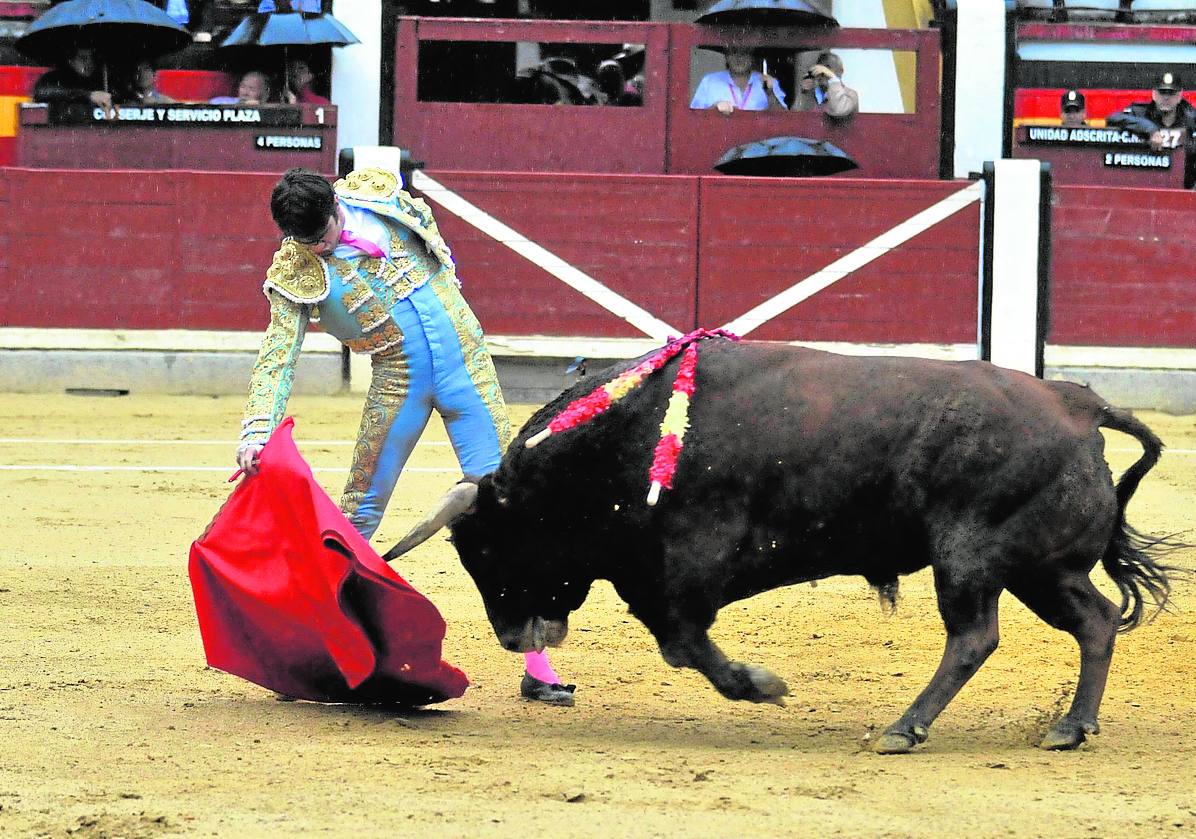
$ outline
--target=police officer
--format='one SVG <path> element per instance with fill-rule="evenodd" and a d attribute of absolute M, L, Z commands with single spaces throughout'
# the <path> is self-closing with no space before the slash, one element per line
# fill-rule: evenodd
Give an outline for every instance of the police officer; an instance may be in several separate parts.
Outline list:
<path fill-rule="evenodd" d="M 1083 93 L 1075 89 L 1068 89 L 1061 98 L 1061 122 L 1064 127 L 1071 128 L 1083 127 L 1087 125 L 1086 102 Z"/>
<path fill-rule="evenodd" d="M 1108 126 L 1126 129 L 1149 138 L 1153 150 L 1169 150 L 1183 146 L 1185 150 L 1185 164 L 1184 187 L 1191 190 L 1196 183 L 1196 108 L 1183 98 L 1183 82 L 1178 73 L 1166 70 L 1154 84 L 1151 102 L 1134 102 L 1123 111 L 1112 114 L 1105 120 Z"/>

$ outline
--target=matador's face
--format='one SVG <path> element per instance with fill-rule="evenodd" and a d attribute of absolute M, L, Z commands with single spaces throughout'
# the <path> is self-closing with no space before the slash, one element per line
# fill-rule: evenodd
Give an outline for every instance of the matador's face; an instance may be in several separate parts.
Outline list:
<path fill-rule="evenodd" d="M 325 256 L 331 253 L 340 241 L 345 221 L 344 214 L 338 202 L 336 206 L 336 211 L 334 215 L 329 216 L 327 225 L 317 236 L 310 238 L 295 237 L 296 242 L 308 248 L 318 256 Z"/>

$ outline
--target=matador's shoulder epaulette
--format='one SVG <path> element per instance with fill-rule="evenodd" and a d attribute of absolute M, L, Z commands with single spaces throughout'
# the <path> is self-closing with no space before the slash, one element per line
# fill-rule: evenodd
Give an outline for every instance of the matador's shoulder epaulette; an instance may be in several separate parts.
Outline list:
<path fill-rule="evenodd" d="M 367 201 L 383 202 L 392 200 L 401 187 L 400 180 L 395 174 L 384 169 L 371 167 L 352 171 L 345 177 L 336 181 L 333 186 L 336 193 L 344 197 Z"/>
<path fill-rule="evenodd" d="M 303 304 L 315 304 L 325 299 L 329 293 L 330 285 L 323 261 L 308 249 L 288 238 L 283 240 L 267 272 L 264 288 L 275 290 L 292 301 Z"/>

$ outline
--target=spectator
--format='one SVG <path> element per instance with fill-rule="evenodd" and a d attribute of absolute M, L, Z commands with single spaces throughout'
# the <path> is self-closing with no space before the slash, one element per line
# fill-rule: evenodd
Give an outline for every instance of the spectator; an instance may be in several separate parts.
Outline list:
<path fill-rule="evenodd" d="M 1151 102 L 1135 102 L 1122 111 L 1112 114 L 1107 118 L 1106 123 L 1109 127 L 1123 128 L 1149 139 L 1152 150 L 1177 149 L 1182 143 L 1185 150 L 1185 164 L 1184 187 L 1190 189 L 1196 182 L 1196 143 L 1193 136 L 1196 131 L 1196 109 L 1183 98 L 1183 82 L 1178 74 L 1168 71 L 1163 72 L 1154 86 Z"/>
<path fill-rule="evenodd" d="M 156 71 L 149 61 L 142 61 L 137 64 L 134 73 L 132 90 L 128 101 L 132 103 L 149 104 L 167 104 L 176 102 L 173 98 L 159 92 L 156 87 Z"/>
<path fill-rule="evenodd" d="M 845 67 L 841 57 L 828 50 L 819 53 L 804 74 L 792 109 L 804 111 L 818 110 L 835 119 L 847 119 L 859 111 L 859 94 L 843 82 Z"/>
<path fill-rule="evenodd" d="M 589 105 L 599 104 L 601 99 L 596 82 L 590 77 L 582 73 L 572 59 L 564 57 L 550 57 L 542 60 L 537 65 L 521 70 L 515 80 L 514 97 L 516 101 L 526 104 Z"/>
<path fill-rule="evenodd" d="M 752 70 L 753 54 L 750 49 L 742 47 L 729 47 L 725 56 L 726 70 L 710 73 L 702 78 L 690 103 L 690 109 L 716 109 L 720 114 L 729 115 L 738 110 L 787 110 L 784 91 L 772 76 Z"/>
<path fill-rule="evenodd" d="M 116 115 L 112 94 L 105 87 L 99 75 L 99 68 L 94 50 L 81 46 L 73 52 L 65 66 L 47 71 L 36 82 L 33 93 L 33 99 L 38 102 L 49 103 L 90 103 L 103 109 L 109 119 Z"/>
<path fill-rule="evenodd" d="M 293 60 L 288 64 L 287 73 L 287 85 L 282 94 L 282 101 L 288 104 L 302 103 L 306 104 L 331 105 L 330 100 L 315 93 L 311 86 L 315 76 L 306 62 L 302 60 Z"/>
<path fill-rule="evenodd" d="M 596 83 L 599 89 L 600 97 L 604 104 L 620 106 L 637 106 L 642 104 L 642 96 L 635 86 L 626 80 L 623 69 L 619 62 L 615 60 L 608 59 L 601 62 L 597 69 Z"/>
<path fill-rule="evenodd" d="M 1082 127 L 1087 125 L 1085 96 L 1078 90 L 1069 88 L 1061 98 L 1061 122 L 1064 127 Z"/>
<path fill-rule="evenodd" d="M 249 71 L 242 76 L 235 97 L 227 96 L 216 97 L 208 101 L 212 104 L 238 104 L 252 106 L 259 106 L 267 103 L 270 93 L 270 86 L 269 81 L 265 74 L 258 71 Z"/>
<path fill-rule="evenodd" d="M 638 100 L 633 104 L 642 104 L 644 95 L 645 83 L 645 74 L 644 76 L 646 51 L 643 44 L 624 43 L 621 51 L 611 58 L 619 64 L 627 83 L 629 90 Z"/>

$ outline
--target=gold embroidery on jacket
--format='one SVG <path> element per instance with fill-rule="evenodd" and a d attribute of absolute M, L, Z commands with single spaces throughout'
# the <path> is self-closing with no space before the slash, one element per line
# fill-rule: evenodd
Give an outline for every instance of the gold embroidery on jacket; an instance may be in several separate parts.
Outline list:
<path fill-rule="evenodd" d="M 359 326 L 363 333 L 368 333 L 387 321 L 391 320 L 390 310 L 375 298 L 372 297 L 354 313 Z"/>
<path fill-rule="evenodd" d="M 401 330 L 392 320 L 388 319 L 377 329 L 368 333 L 362 337 L 344 342 L 351 351 L 373 355 L 400 345 L 405 340 Z"/>
<path fill-rule="evenodd" d="M 371 167 L 352 171 L 345 178 L 339 179 L 333 185 L 334 191 L 339 195 L 360 200 L 375 201 L 389 200 L 399 189 L 399 179 L 392 173 L 381 168 Z"/>
<path fill-rule="evenodd" d="M 373 296 L 372 290 L 365 281 L 364 282 L 354 283 L 341 295 L 341 301 L 348 313 L 353 314 L 370 300 Z"/>
<path fill-rule="evenodd" d="M 301 349 L 308 321 L 308 307 L 293 301 L 278 293 L 268 293 L 270 304 L 270 322 L 262 341 L 257 360 L 250 378 L 249 393 L 243 417 L 248 423 L 242 436 L 247 442 L 263 442 L 282 420 L 292 388 L 296 362 Z"/>
<path fill-rule="evenodd" d="M 396 201 L 368 208 L 378 216 L 398 222 L 418 236 L 424 243 L 429 253 L 446 268 L 453 266 L 451 250 L 444 241 L 428 206 L 422 199 L 414 198 L 400 189 L 395 196 Z"/>
<path fill-rule="evenodd" d="M 379 278 L 390 293 L 385 296 L 391 299 L 391 304 L 407 297 L 417 289 L 426 283 L 431 273 L 424 265 L 412 264 L 409 258 L 405 257 L 395 261 L 404 261 L 408 264 L 402 269 L 397 268 L 392 262 L 383 262 L 379 270 Z"/>
<path fill-rule="evenodd" d="M 272 263 L 267 271 L 264 289 L 277 291 L 287 298 L 297 303 L 317 303 L 324 299 L 329 291 L 329 283 L 322 260 L 309 249 L 298 244 L 288 236 L 273 257 Z"/>

